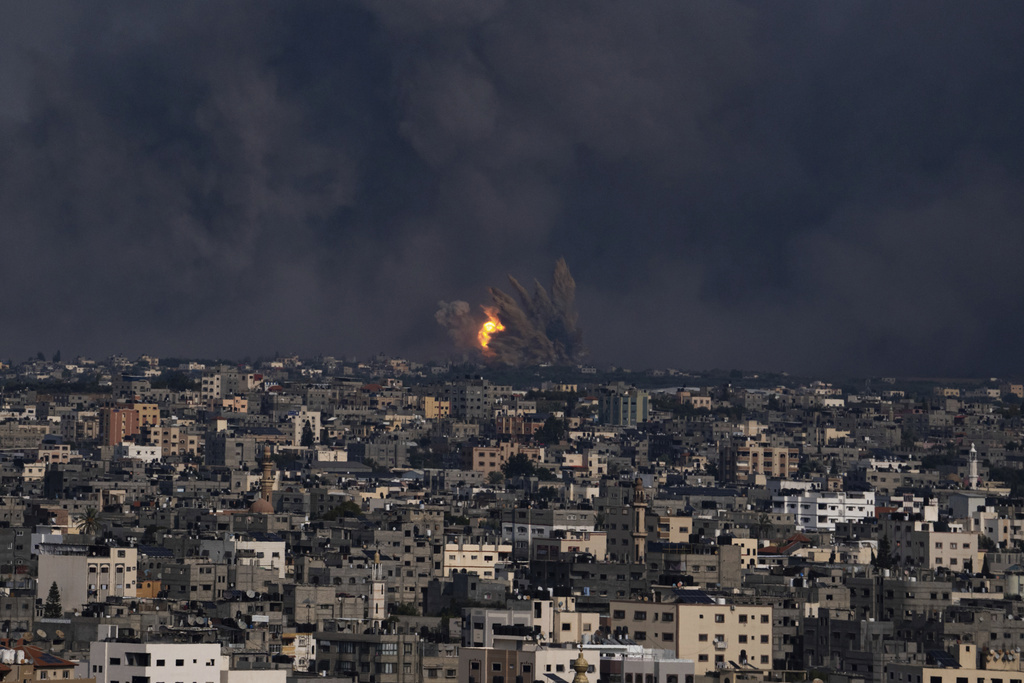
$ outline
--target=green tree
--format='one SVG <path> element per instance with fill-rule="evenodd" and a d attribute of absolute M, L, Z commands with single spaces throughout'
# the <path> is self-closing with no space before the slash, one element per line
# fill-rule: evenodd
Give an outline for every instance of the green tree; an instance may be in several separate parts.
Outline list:
<path fill-rule="evenodd" d="M 774 528 L 774 525 L 769 514 L 765 512 L 763 512 L 758 515 L 755 525 L 755 536 L 757 540 L 761 540 L 769 538 L 773 532 Z"/>
<path fill-rule="evenodd" d="M 359 504 L 351 500 L 342 502 L 340 505 L 334 507 L 323 514 L 321 519 L 328 521 L 332 521 L 339 518 L 358 517 L 362 517 L 363 513 Z"/>
<path fill-rule="evenodd" d="M 62 609 L 60 590 L 55 580 L 51 585 L 44 607 L 43 616 L 46 618 L 59 618 L 63 617 L 63 607 Z"/>
<path fill-rule="evenodd" d="M 76 527 L 79 533 L 89 535 L 95 535 L 99 533 L 102 527 L 100 516 L 100 512 L 97 508 L 89 506 L 76 519 Z"/>
<path fill-rule="evenodd" d="M 314 444 L 314 433 L 310 421 L 306 420 L 304 424 L 301 436 L 300 445 L 305 448 L 311 448 Z"/>
<path fill-rule="evenodd" d="M 399 603 L 392 603 L 389 607 L 390 615 L 413 616 L 419 616 L 419 611 L 415 604 L 397 602 Z"/>
<path fill-rule="evenodd" d="M 891 543 L 887 533 L 879 542 L 878 554 L 874 559 L 873 563 L 876 568 L 883 569 L 892 569 L 896 564 L 896 560 L 892 553 Z"/>
<path fill-rule="evenodd" d="M 566 431 L 564 421 L 552 416 L 547 419 L 544 424 L 534 435 L 534 439 L 540 443 L 547 444 L 558 443 L 564 438 Z"/>
<path fill-rule="evenodd" d="M 501 466 L 501 472 L 507 478 L 511 478 L 523 476 L 533 476 L 535 473 L 535 467 L 532 461 L 524 454 L 520 453 L 512 456 Z"/>
<path fill-rule="evenodd" d="M 53 354 L 52 358 L 52 362 L 57 363 L 61 362 L 61 352 L 62 351 L 58 350 Z"/>
<path fill-rule="evenodd" d="M 488 476 L 488 483 L 493 487 L 497 487 L 503 482 L 504 478 L 501 472 L 497 471 L 491 471 Z"/>

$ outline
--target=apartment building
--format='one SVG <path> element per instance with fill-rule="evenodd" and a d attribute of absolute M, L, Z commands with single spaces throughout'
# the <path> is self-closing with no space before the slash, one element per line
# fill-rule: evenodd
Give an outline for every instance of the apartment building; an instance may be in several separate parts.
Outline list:
<path fill-rule="evenodd" d="M 804 491 L 796 493 L 785 492 L 772 498 L 773 514 L 793 514 L 797 530 L 812 532 L 835 532 L 836 524 L 868 519 L 875 515 L 875 495 L 873 491 L 859 492 Z"/>
<path fill-rule="evenodd" d="M 631 600 L 609 602 L 612 635 L 625 636 L 648 648 L 673 650 L 677 658 L 695 661 L 697 675 L 712 673 L 732 662 L 764 669 L 772 666 L 772 606 L 727 604 L 724 598 L 714 599 L 701 591 L 683 590 L 677 592 L 678 599 L 686 602 L 665 603 Z"/>
<path fill-rule="evenodd" d="M 510 561 L 512 552 L 512 543 L 494 542 L 465 542 L 461 536 L 456 540 L 447 542 L 444 547 L 442 576 L 447 577 L 456 572 L 475 573 L 484 578 L 495 578 L 496 569 Z"/>
<path fill-rule="evenodd" d="M 54 581 L 58 585 L 64 610 L 80 609 L 90 602 L 103 602 L 109 597 L 136 598 L 137 580 L 137 552 L 135 548 L 52 543 L 40 543 L 38 550 L 38 565 L 37 598 L 45 600 Z"/>
<path fill-rule="evenodd" d="M 220 643 L 135 643 L 104 640 L 91 642 L 89 657 L 89 674 L 99 683 L 220 683 L 222 670 L 227 670 L 226 661 L 222 658 Z"/>

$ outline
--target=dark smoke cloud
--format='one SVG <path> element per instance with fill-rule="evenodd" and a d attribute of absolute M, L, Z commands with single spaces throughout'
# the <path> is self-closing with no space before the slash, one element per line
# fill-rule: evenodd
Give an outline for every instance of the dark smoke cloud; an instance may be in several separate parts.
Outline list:
<path fill-rule="evenodd" d="M 97 355 L 112 352 L 243 356 L 285 351 L 349 355 L 384 351 L 426 358 L 447 353 L 452 343 L 429 316 L 438 300 L 471 299 L 500 273 L 530 272 L 564 254 L 579 280 L 578 302 L 593 360 L 634 366 L 727 367 L 896 373 L 1015 373 L 1024 312 L 1017 274 L 1024 244 L 1020 221 L 1024 190 L 1024 46 L 1019 39 L 1024 5 L 993 2 L 750 3 L 653 1 L 637 4 L 482 0 L 312 0 L 301 3 L 7 3 L 0 13 L 0 355 L 19 359 L 40 350 Z"/>

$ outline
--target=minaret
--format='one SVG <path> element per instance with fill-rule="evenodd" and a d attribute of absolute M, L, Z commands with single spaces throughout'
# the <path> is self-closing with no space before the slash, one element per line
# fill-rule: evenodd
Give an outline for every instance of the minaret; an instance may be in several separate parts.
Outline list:
<path fill-rule="evenodd" d="M 387 618 L 386 595 L 386 584 L 384 577 L 379 550 L 375 552 L 371 569 L 371 583 L 367 616 L 374 631 L 380 630 L 383 621 Z"/>
<path fill-rule="evenodd" d="M 264 445 L 263 466 L 263 471 L 261 479 L 261 495 L 253 503 L 249 508 L 250 512 L 260 514 L 272 514 L 274 510 L 272 503 L 272 499 L 274 484 L 273 463 L 270 444 Z"/>
<path fill-rule="evenodd" d="M 972 442 L 969 457 L 969 471 L 968 478 L 969 488 L 973 490 L 978 488 L 979 479 L 978 470 L 978 463 L 977 459 L 978 455 L 974 444 Z"/>
<path fill-rule="evenodd" d="M 271 447 L 269 443 L 264 445 L 263 470 L 261 484 L 261 497 L 269 503 L 272 503 L 272 495 L 274 483 L 274 478 L 272 470 L 273 464 L 271 453 Z"/>
<path fill-rule="evenodd" d="M 639 564 L 645 563 L 646 538 L 646 512 L 647 504 L 642 481 L 638 476 L 634 483 L 634 491 L 632 503 L 633 515 L 632 535 L 633 539 L 633 562 Z"/>

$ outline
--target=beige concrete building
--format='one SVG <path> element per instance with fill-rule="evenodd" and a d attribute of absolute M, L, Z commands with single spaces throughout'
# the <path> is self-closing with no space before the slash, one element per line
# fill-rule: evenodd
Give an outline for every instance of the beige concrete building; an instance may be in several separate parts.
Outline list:
<path fill-rule="evenodd" d="M 513 455 L 524 454 L 532 463 L 541 464 L 544 460 L 544 448 L 526 447 L 517 443 L 503 442 L 494 446 L 479 446 L 471 448 L 470 469 L 487 474 L 491 472 L 500 472 L 502 467 Z"/>
<path fill-rule="evenodd" d="M 665 512 L 651 511 L 646 516 L 646 524 L 649 542 L 678 543 L 687 543 L 693 530 L 693 520 L 691 516 L 676 515 Z"/>
<path fill-rule="evenodd" d="M 934 525 L 930 522 L 894 520 L 889 519 L 882 522 L 883 536 L 888 536 L 892 553 L 899 563 L 909 563 L 916 567 L 923 567 L 933 569 L 944 567 L 956 572 L 963 570 L 966 561 L 970 561 L 975 571 L 981 570 L 982 558 L 979 552 L 979 536 L 978 532 L 934 531 Z"/>
<path fill-rule="evenodd" d="M 531 545 L 531 560 L 572 560 L 576 555 L 584 553 L 589 554 L 598 559 L 604 558 L 607 553 L 607 534 L 603 531 L 584 531 L 565 530 L 554 532 L 550 538 L 534 538 Z"/>
<path fill-rule="evenodd" d="M 159 406 L 155 403 L 136 403 L 129 404 L 129 407 L 135 410 L 139 413 L 139 426 L 157 426 L 160 422 L 160 411 Z"/>
<path fill-rule="evenodd" d="M 460 539 L 459 541 L 446 543 L 444 549 L 443 576 L 447 577 L 456 572 L 475 573 L 484 578 L 494 578 L 496 574 L 496 567 L 504 564 L 511 560 L 512 547 L 511 543 L 465 543 Z"/>
<path fill-rule="evenodd" d="M 37 598 L 45 600 L 52 584 L 56 582 L 61 595 L 62 605 L 65 611 L 79 609 L 91 602 L 103 602 L 108 597 L 136 598 L 137 578 L 137 550 L 133 548 L 117 548 L 104 546 L 40 543 L 38 551 L 38 567 Z"/>
<path fill-rule="evenodd" d="M 450 416 L 451 410 L 450 401 L 432 396 L 424 396 L 422 399 L 422 409 L 424 414 L 424 418 L 430 420 L 437 420 L 446 419 Z"/>
<path fill-rule="evenodd" d="M 189 422 L 180 422 L 176 421 L 149 429 L 149 445 L 160 446 L 162 456 L 197 455 L 199 450 L 202 437 L 191 431 L 195 427 Z"/>
<path fill-rule="evenodd" d="M 698 594 L 711 604 L 662 603 L 641 601 L 611 601 L 610 608 L 612 634 L 623 634 L 645 647 L 674 650 L 677 658 L 695 661 L 697 675 L 712 673 L 728 662 L 751 665 L 760 669 L 770 668 L 772 664 L 772 607 L 764 606 L 724 604 L 724 599 L 710 600 L 702 593 Z"/>

